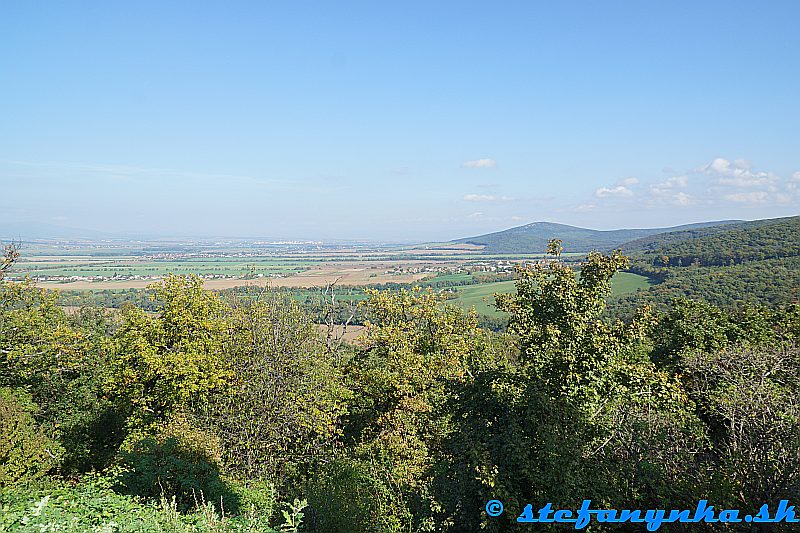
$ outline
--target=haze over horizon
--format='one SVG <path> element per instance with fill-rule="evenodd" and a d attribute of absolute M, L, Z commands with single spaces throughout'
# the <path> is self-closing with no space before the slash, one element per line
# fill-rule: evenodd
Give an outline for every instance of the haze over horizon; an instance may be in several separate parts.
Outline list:
<path fill-rule="evenodd" d="M 660 5 L 631 2 L 600 4 L 507 2 L 491 7 L 475 2 L 407 3 L 393 6 L 363 2 L 325 5 L 247 2 L 232 5 L 139 3 L 7 4 L 0 11 L 0 96 L 5 106 L 0 127 L 0 227 L 78 228 L 104 233 L 332 240 L 436 241 L 479 235 L 541 220 L 595 229 L 664 227 L 711 220 L 772 218 L 800 213 L 800 35 L 798 2 L 678 2 Z"/>
<path fill-rule="evenodd" d="M 0 226 L 0 240 L 20 241 L 77 240 L 102 241 L 106 240 L 123 241 L 139 240 L 148 241 L 168 240 L 189 241 L 229 240 L 234 241 L 314 242 L 316 241 L 330 243 L 338 241 L 348 243 L 360 242 L 394 244 L 424 244 L 428 243 L 457 241 L 517 228 L 545 224 L 563 225 L 549 221 L 536 221 L 507 227 L 478 234 L 453 236 L 436 241 L 429 239 L 390 239 L 343 237 L 321 239 L 310 236 L 293 237 L 263 234 L 212 234 L 120 232 L 112 232 L 82 228 L 65 227 L 46 224 L 13 224 Z M 744 219 L 728 219 L 724 220 L 692 221 L 673 226 L 655 227 L 624 227 L 599 229 L 590 227 L 566 226 L 576 229 L 595 231 L 613 231 L 643 229 L 667 229 L 715 222 L 724 223 L 749 221 Z"/>

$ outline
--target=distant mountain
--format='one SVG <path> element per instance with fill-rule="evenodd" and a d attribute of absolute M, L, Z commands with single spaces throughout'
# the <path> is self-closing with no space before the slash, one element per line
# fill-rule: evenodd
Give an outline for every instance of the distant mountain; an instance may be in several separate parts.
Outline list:
<path fill-rule="evenodd" d="M 546 251 L 547 244 L 550 239 L 562 239 L 565 252 L 587 252 L 593 250 L 605 251 L 619 247 L 625 243 L 663 233 L 731 224 L 741 221 L 716 221 L 665 228 L 604 230 L 595 230 L 547 222 L 536 222 L 502 231 L 475 237 L 472 237 L 451 241 L 455 243 L 479 245 L 484 247 L 482 251 L 488 253 L 542 253 Z"/>

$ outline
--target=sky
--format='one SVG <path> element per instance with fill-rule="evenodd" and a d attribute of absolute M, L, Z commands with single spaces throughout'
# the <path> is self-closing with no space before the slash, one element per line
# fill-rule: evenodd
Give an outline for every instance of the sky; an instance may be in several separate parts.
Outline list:
<path fill-rule="evenodd" d="M 27 234 L 65 228 L 124 235 L 205 236 L 288 239 L 361 239 L 399 241 L 440 241 L 481 234 L 540 220 L 600 229 L 667 226 L 708 220 L 765 218 L 798 214 L 800 203 L 800 1 L 630 1 L 418 2 L 198 1 L 9 1 L 0 3 L 0 233 Z"/>

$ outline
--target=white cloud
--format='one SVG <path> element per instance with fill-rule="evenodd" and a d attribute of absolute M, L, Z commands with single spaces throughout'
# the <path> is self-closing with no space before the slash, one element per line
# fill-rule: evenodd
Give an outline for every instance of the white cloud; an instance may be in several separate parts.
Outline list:
<path fill-rule="evenodd" d="M 699 174 L 703 175 L 710 181 L 706 192 L 709 203 L 729 202 L 741 205 L 763 206 L 772 205 L 788 206 L 800 202 L 800 172 L 796 172 L 790 177 L 784 178 L 772 172 L 754 170 L 748 161 L 741 159 L 732 161 L 722 158 L 716 158 L 709 164 L 697 170 Z"/>
<path fill-rule="evenodd" d="M 751 163 L 744 159 L 737 159 L 733 161 L 730 161 L 724 158 L 716 158 L 699 170 L 709 173 L 715 173 L 725 175 L 732 175 L 745 173 L 750 171 L 751 167 Z"/>
<path fill-rule="evenodd" d="M 793 173 L 792 177 L 787 180 L 786 185 L 786 189 L 791 192 L 796 192 L 800 193 L 800 171 Z"/>
<path fill-rule="evenodd" d="M 671 206 L 684 207 L 697 204 L 701 200 L 679 189 L 686 189 L 689 185 L 689 176 L 681 175 L 683 176 L 675 176 L 663 181 L 649 185 L 648 189 L 649 195 L 645 196 L 644 201 L 651 206 Z"/>
<path fill-rule="evenodd" d="M 628 188 L 622 185 L 611 188 L 600 188 L 595 191 L 595 196 L 600 198 L 609 197 L 632 197 L 634 193 Z"/>
<path fill-rule="evenodd" d="M 496 168 L 496 162 L 494 159 L 484 158 L 480 159 L 467 161 L 462 164 L 462 168 Z"/>
<path fill-rule="evenodd" d="M 688 176 L 682 176 L 672 177 L 662 182 L 650 185 L 649 189 L 653 194 L 658 196 L 670 194 L 674 189 L 681 188 L 685 188 L 688 186 L 689 180 Z"/>
<path fill-rule="evenodd" d="M 611 185 L 594 190 L 594 199 L 570 208 L 572 212 L 610 211 L 624 206 L 633 209 L 643 208 L 664 210 L 684 208 L 717 210 L 722 209 L 735 210 L 744 207 L 757 207 L 763 210 L 772 207 L 784 209 L 790 206 L 800 207 L 800 170 L 787 177 L 753 167 L 746 159 L 733 159 L 717 158 L 701 166 L 689 169 L 683 175 L 671 170 L 671 177 L 642 181 L 633 177 L 622 179 Z"/>
<path fill-rule="evenodd" d="M 671 186 L 683 188 L 688 186 L 689 180 L 688 176 L 678 176 L 670 178 L 665 182 Z"/>
<path fill-rule="evenodd" d="M 743 192 L 728 194 L 722 197 L 726 200 L 736 203 L 742 203 L 753 204 L 757 203 L 762 204 L 767 202 L 770 196 L 768 192 L 764 191 L 756 191 L 752 192 Z"/>
<path fill-rule="evenodd" d="M 672 196 L 672 204 L 680 206 L 687 206 L 691 205 L 695 203 L 695 201 L 693 197 L 683 192 L 679 192 Z"/>
<path fill-rule="evenodd" d="M 781 179 L 773 173 L 765 172 L 754 172 L 751 168 L 751 164 L 747 161 L 743 159 L 738 159 L 732 162 L 723 158 L 716 158 L 709 164 L 702 168 L 702 171 L 715 178 L 715 183 L 719 185 L 728 186 L 739 188 L 751 188 L 762 187 L 773 188 L 775 183 Z"/>
<path fill-rule="evenodd" d="M 476 219 L 474 218 L 479 218 L 483 217 L 484 214 L 481 212 L 475 212 L 467 216 L 467 218 L 471 218 Z"/>
<path fill-rule="evenodd" d="M 740 188 L 768 187 L 772 188 L 777 180 L 777 177 L 766 175 L 757 175 L 752 174 L 748 175 L 728 177 L 721 177 L 717 179 L 716 183 L 720 185 L 725 185 Z"/>
<path fill-rule="evenodd" d="M 463 200 L 468 201 L 478 202 L 482 201 L 486 202 L 505 201 L 512 201 L 516 198 L 505 196 L 488 195 L 476 194 L 468 194 L 463 197 Z"/>

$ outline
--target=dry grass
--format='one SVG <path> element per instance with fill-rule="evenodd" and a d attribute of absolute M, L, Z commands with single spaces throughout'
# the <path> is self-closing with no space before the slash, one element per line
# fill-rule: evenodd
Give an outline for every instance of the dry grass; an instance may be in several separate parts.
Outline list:
<path fill-rule="evenodd" d="M 346 331 L 342 325 L 336 325 L 334 329 L 334 337 L 343 339 L 343 341 L 349 344 L 355 344 L 356 339 L 362 335 L 365 330 L 365 326 L 355 325 L 347 326 Z M 323 333 L 327 333 L 327 326 L 320 323 L 319 328 Z"/>

